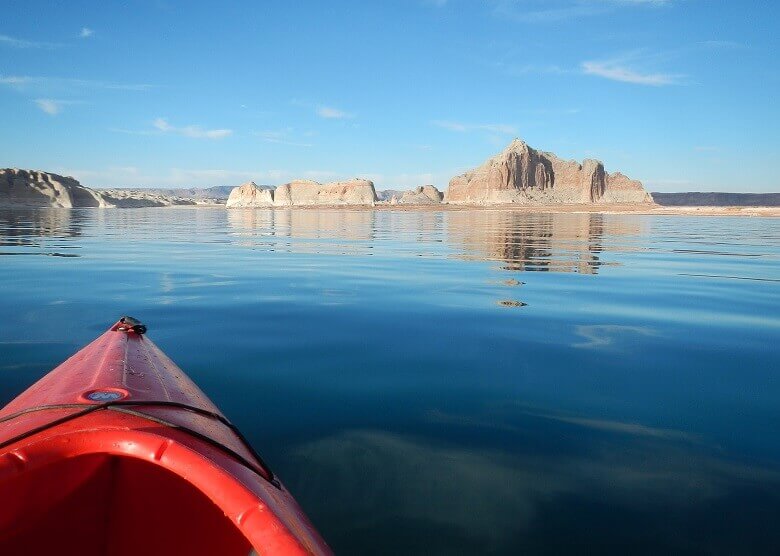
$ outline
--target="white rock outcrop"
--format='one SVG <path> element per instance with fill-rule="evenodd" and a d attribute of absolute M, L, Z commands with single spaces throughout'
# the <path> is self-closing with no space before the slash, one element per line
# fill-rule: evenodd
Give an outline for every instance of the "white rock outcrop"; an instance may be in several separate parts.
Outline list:
<path fill-rule="evenodd" d="M 8 169 L 0 169 L 0 207 L 14 206 L 68 208 L 89 207 L 109 207 L 113 206 L 103 195 L 82 185 L 75 179 L 41 171 Z"/>
<path fill-rule="evenodd" d="M 447 203 L 456 204 L 547 203 L 652 203 L 652 197 L 644 189 L 641 183 L 617 173 L 608 175 L 600 161 L 587 159 L 581 163 L 563 160 L 551 153 L 535 150 L 519 139 L 515 139 L 508 147 L 479 167 L 451 179 L 446 196 Z"/>
<path fill-rule="evenodd" d="M 403 193 L 398 203 L 404 205 L 425 205 L 440 204 L 443 199 L 443 195 L 434 185 L 425 185 Z"/>
<path fill-rule="evenodd" d="M 251 181 L 234 188 L 230 193 L 226 203 L 226 208 L 259 207 L 268 207 L 273 206 L 273 190 L 269 188 L 263 188 Z"/>
<path fill-rule="evenodd" d="M 252 182 L 246 183 L 233 189 L 227 201 L 227 208 L 253 207 L 323 206 L 362 205 L 373 206 L 377 200 L 376 192 L 372 181 L 363 179 L 352 179 L 352 180 L 322 184 L 311 180 L 296 180 L 277 187 L 273 189 L 262 188 Z"/>
<path fill-rule="evenodd" d="M 322 184 L 309 180 L 297 180 L 280 186 L 275 189 L 273 202 L 275 206 L 320 206 L 343 205 L 373 205 L 377 200 L 376 192 L 372 181 L 363 179 L 352 179 L 352 180 Z"/>

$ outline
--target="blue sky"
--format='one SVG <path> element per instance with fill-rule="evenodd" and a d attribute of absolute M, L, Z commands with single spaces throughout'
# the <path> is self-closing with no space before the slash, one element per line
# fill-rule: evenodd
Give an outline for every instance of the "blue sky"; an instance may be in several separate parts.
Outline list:
<path fill-rule="evenodd" d="M 694 0 L 423 0 L 320 2 L 210 2 L 158 0 L 123 2 L 50 2 L 5 0 L 0 21 L 0 167 L 36 168 L 75 176 L 88 186 L 189 186 L 234 185 L 247 180 L 278 185 L 293 178 L 328 180 L 356 176 L 373 178 L 379 188 L 405 188 L 429 182 L 444 188 L 450 177 L 482 162 L 518 135 L 536 148 L 579 160 L 589 156 L 603 160 L 607 168 L 643 180 L 650 190 L 780 191 L 780 123 L 778 41 L 780 8 L 777 3 Z"/>

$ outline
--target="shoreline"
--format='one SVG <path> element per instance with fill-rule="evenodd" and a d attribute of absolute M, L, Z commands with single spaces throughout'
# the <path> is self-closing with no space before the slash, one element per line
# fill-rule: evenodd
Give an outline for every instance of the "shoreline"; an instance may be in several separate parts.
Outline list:
<path fill-rule="evenodd" d="M 738 216 L 761 217 L 780 217 L 780 207 L 738 206 L 675 206 L 624 204 L 595 204 L 589 205 L 579 204 L 543 205 L 521 204 L 467 205 L 442 203 L 437 205 L 391 205 L 387 204 L 367 205 L 310 205 L 288 206 L 227 208 L 222 205 L 207 205 L 212 208 L 222 208 L 233 211 L 258 210 L 344 210 L 414 212 L 435 212 L 480 211 L 508 211 L 526 213 L 582 213 L 695 216 Z M 161 208 L 180 208 L 184 206 Z M 205 209 L 206 205 L 199 205 Z"/>
<path fill-rule="evenodd" d="M 365 205 L 314 205 L 239 207 L 228 208 L 223 204 L 213 204 L 199 203 L 161 206 L 139 207 L 77 207 L 71 208 L 16 205 L 0 207 L 6 210 L 96 210 L 183 209 L 215 209 L 231 211 L 284 210 L 374 211 L 393 212 L 452 212 L 475 211 L 509 211 L 523 213 L 583 213 L 678 216 L 731 216 L 754 217 L 780 217 L 780 207 L 766 206 L 673 206 L 629 204 L 562 204 L 558 205 L 532 204 L 508 204 L 474 205 L 458 204 L 393 205 L 387 204 Z"/>

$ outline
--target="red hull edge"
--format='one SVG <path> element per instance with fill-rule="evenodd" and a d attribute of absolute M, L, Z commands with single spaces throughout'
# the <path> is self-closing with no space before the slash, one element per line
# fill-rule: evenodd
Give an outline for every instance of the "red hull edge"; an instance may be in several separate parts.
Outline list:
<path fill-rule="evenodd" d="M 122 556 L 132 554 L 250 554 L 328 554 L 332 553 L 290 494 L 207 397 L 150 339 L 119 322 L 18 396 L 0 412 L 0 554 L 34 554 L 45 553 Z"/>

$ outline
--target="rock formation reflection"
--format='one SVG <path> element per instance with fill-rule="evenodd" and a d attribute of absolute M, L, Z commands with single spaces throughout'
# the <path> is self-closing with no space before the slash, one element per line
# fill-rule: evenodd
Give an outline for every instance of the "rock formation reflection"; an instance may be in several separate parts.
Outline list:
<path fill-rule="evenodd" d="M 385 211 L 314 209 L 235 209 L 226 212 L 231 234 L 238 238 L 240 245 L 254 248 L 280 250 L 288 252 L 357 255 L 371 255 L 380 244 L 398 250 L 409 249 L 407 243 L 419 247 L 424 244 L 443 244 L 444 214 L 440 212 L 399 212 Z M 417 249 L 416 255 L 427 254 L 429 250 Z"/>
<path fill-rule="evenodd" d="M 465 258 L 500 262 L 505 270 L 528 271 L 576 272 L 586 274 L 596 274 L 600 266 L 616 263 L 603 260 L 601 253 L 605 250 L 604 240 L 608 236 L 638 235 L 641 230 L 641 221 L 637 219 L 610 218 L 610 216 L 597 213 L 531 213 L 511 211 L 482 211 L 451 212 L 447 214 L 447 229 L 448 241 L 459 248 Z"/>
<path fill-rule="evenodd" d="M 67 242 L 57 242 L 58 238 L 68 238 L 80 236 L 84 225 L 88 217 L 83 211 L 67 209 L 2 209 L 0 213 L 0 255 L 10 255 L 43 254 L 53 256 L 78 256 L 73 253 L 63 253 L 62 250 L 74 249 L 74 244 Z M 45 247 L 43 251 L 18 248 L 35 248 L 40 249 Z"/>
<path fill-rule="evenodd" d="M 545 271 L 596 274 L 601 266 L 618 264 L 603 258 L 609 238 L 637 236 L 642 233 L 642 220 L 595 213 L 565 214 L 494 210 L 454 211 L 422 211 L 310 210 L 247 209 L 228 211 L 227 216 L 232 235 L 242 239 L 238 242 L 247 247 L 277 249 L 292 252 L 360 254 L 371 254 L 380 250 L 417 250 L 416 256 L 454 256 L 472 260 L 498 261 L 502 269 L 514 271 Z"/>

